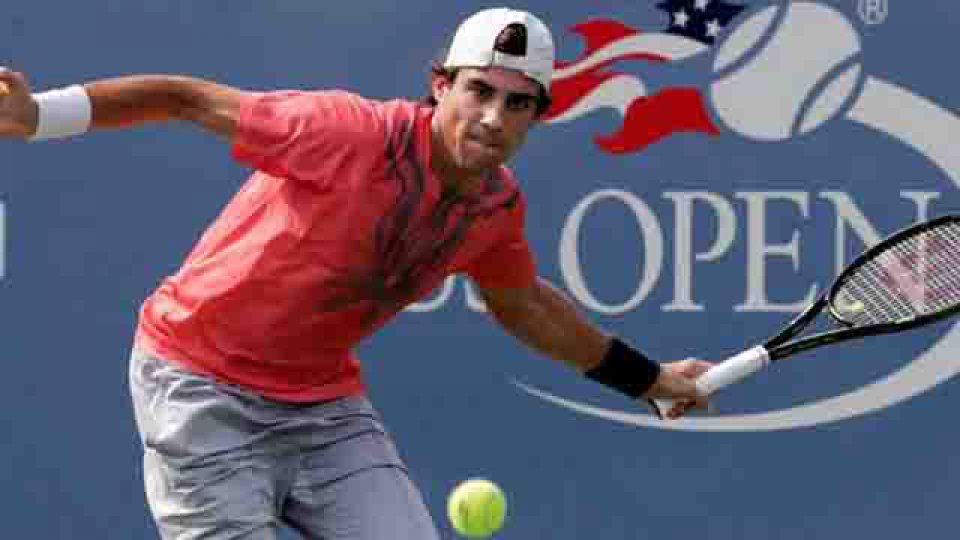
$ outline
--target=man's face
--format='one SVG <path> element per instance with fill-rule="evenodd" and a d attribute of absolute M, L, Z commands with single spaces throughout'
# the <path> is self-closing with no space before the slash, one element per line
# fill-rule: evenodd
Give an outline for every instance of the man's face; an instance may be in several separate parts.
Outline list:
<path fill-rule="evenodd" d="M 452 82 L 442 77 L 436 77 L 432 85 L 433 95 L 438 102 L 434 118 L 434 131 L 440 138 L 444 161 L 465 173 L 476 174 L 500 165 L 509 159 L 522 144 L 536 117 L 538 85 L 518 71 L 493 67 L 489 68 L 461 68 Z"/>

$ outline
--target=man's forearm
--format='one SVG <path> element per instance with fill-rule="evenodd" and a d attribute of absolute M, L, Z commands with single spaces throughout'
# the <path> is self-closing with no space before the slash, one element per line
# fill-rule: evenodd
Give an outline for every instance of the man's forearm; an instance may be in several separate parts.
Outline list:
<path fill-rule="evenodd" d="M 85 84 L 34 92 L 24 74 L 0 66 L 0 136 L 39 140 L 68 137 L 82 134 L 91 129 L 124 127 L 145 122 L 178 119 L 190 121 L 229 140 L 234 137 L 242 107 L 249 93 L 229 86 L 197 78 L 175 75 L 134 75 L 98 80 Z"/>
<path fill-rule="evenodd" d="M 658 362 L 650 359 L 621 339 L 611 337 L 580 314 L 564 294 L 544 280 L 539 279 L 531 287 L 520 290 L 483 290 L 482 294 L 491 312 L 505 329 L 531 347 L 554 358 L 565 361 L 575 366 L 589 378 L 634 398 L 674 396 L 689 398 L 697 398 L 695 384 L 673 372 L 684 367 L 664 369 Z M 709 367 L 701 362 L 689 376 L 697 376 Z"/>
<path fill-rule="evenodd" d="M 529 301 L 519 302 L 517 309 L 491 309 L 492 313 L 508 331 L 529 346 L 551 357 L 570 363 L 582 371 L 590 370 L 601 362 L 610 344 L 610 338 L 597 327 L 589 322 L 560 291 L 543 279 L 539 279 L 529 292 Z"/>
<path fill-rule="evenodd" d="M 232 138 L 236 128 L 236 120 L 243 92 L 217 83 L 189 77 L 170 75 L 135 75 L 100 80 L 88 83 L 84 87 L 90 98 L 92 106 L 92 128 L 114 128 L 130 126 L 149 121 L 186 120 L 191 121 L 225 138 Z"/>

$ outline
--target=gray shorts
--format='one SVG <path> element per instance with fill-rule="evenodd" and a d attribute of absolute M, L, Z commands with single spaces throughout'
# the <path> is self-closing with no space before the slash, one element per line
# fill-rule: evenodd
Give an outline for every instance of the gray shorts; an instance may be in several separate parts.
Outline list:
<path fill-rule="evenodd" d="M 437 540 L 439 536 L 421 496 L 412 481 L 378 415 L 366 398 L 359 396 L 312 404 L 292 404 L 269 400 L 235 386 L 217 382 L 135 349 L 131 356 L 130 381 L 137 423 L 144 446 L 144 475 L 147 500 L 163 540 L 277 539 L 279 530 L 286 525 L 300 532 L 304 538 L 330 540 Z"/>

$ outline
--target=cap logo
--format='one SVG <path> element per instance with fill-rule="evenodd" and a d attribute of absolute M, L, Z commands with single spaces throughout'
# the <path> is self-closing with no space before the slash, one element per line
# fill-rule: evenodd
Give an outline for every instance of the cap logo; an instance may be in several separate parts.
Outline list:
<path fill-rule="evenodd" d="M 527 29 L 523 24 L 517 23 L 512 23 L 504 28 L 497 37 L 493 49 L 499 52 L 515 56 L 525 56 L 527 53 Z"/>

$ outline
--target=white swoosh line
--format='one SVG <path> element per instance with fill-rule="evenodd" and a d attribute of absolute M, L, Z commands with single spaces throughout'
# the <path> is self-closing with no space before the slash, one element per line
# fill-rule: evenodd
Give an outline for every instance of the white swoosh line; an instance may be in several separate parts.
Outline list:
<path fill-rule="evenodd" d="M 679 419 L 672 421 L 662 421 L 650 415 L 605 409 L 566 399 L 522 383 L 514 382 L 523 390 L 544 400 L 583 414 L 634 425 L 680 431 L 770 431 L 805 427 L 837 421 L 862 415 L 891 406 L 915 396 L 960 373 L 960 326 L 955 325 L 942 339 L 912 362 L 882 379 L 851 392 L 800 406 L 754 414 Z M 956 185 L 960 188 L 960 152 L 955 152 L 950 144 L 951 136 L 960 133 L 960 119 L 936 104 L 896 85 L 870 77 L 865 83 L 862 93 L 846 116 L 850 119 L 889 135 L 912 147 L 937 165 Z"/>
<path fill-rule="evenodd" d="M 546 122 L 549 123 L 560 123 L 574 120 L 597 109 L 605 107 L 616 109 L 624 117 L 627 109 L 637 97 L 646 96 L 646 88 L 642 81 L 632 76 L 622 75 L 610 79 L 601 84 L 562 114 Z"/>
<path fill-rule="evenodd" d="M 629 36 L 615 41 L 599 49 L 586 58 L 573 64 L 557 70 L 553 74 L 554 80 L 572 76 L 592 68 L 607 61 L 631 54 L 649 54 L 663 57 L 670 61 L 683 59 L 706 51 L 709 47 L 692 39 L 671 34 L 659 33 L 648 33 Z"/>

